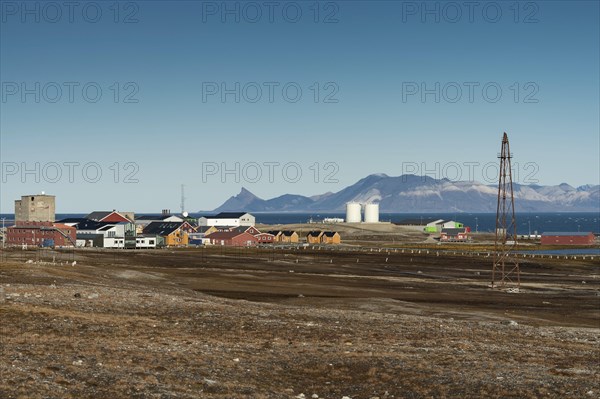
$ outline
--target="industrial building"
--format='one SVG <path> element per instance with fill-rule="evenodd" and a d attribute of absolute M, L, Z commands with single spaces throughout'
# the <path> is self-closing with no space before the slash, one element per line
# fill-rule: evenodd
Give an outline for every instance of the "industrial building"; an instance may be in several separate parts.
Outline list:
<path fill-rule="evenodd" d="M 42 194 L 30 195 L 22 196 L 20 200 L 15 200 L 15 223 L 19 225 L 19 222 L 55 222 L 55 196 L 46 194 L 42 192 Z"/>
<path fill-rule="evenodd" d="M 593 232 L 546 232 L 541 235 L 541 245 L 593 245 L 595 241 L 595 237 Z"/>
<path fill-rule="evenodd" d="M 25 245 L 55 247 L 56 246 L 76 246 L 76 228 L 60 223 L 55 223 L 55 196 L 47 195 L 42 192 L 42 194 L 30 195 L 22 196 L 20 200 L 15 200 L 15 225 L 7 228 L 5 237 L 7 245 Z"/>
<path fill-rule="evenodd" d="M 444 229 L 459 229 L 464 228 L 464 224 L 459 222 L 448 220 L 441 219 L 437 219 L 426 224 L 424 228 L 424 233 L 435 234 L 440 233 Z"/>

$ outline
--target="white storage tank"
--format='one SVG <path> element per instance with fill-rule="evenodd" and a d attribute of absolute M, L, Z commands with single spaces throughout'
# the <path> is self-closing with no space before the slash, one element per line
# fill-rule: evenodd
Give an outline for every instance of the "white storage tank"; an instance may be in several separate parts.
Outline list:
<path fill-rule="evenodd" d="M 365 205 L 364 220 L 365 223 L 379 223 L 379 204 L 371 203 Z"/>
<path fill-rule="evenodd" d="M 360 223 L 362 219 L 361 214 L 361 204 L 359 203 L 347 203 L 346 208 L 346 222 L 349 223 Z"/>

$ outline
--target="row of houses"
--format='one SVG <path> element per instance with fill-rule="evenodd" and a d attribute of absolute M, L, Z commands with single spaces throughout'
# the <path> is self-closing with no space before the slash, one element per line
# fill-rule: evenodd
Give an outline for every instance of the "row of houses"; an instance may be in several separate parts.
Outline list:
<path fill-rule="evenodd" d="M 300 243 L 300 235 L 295 231 L 287 230 L 262 232 L 255 227 L 253 217 L 246 213 L 223 213 L 212 219 L 206 219 L 219 224 L 209 226 L 196 224 L 196 220 L 167 214 L 143 216 L 133 219 L 133 214 L 126 213 L 114 211 L 95 211 L 81 218 L 66 218 L 55 223 L 45 222 L 25 222 L 11 228 L 9 234 L 9 244 L 26 245 L 67 246 L 132 249 L 136 248 L 143 249 L 162 247 L 184 247 L 192 245 L 251 246 L 282 243 Z M 341 240 L 338 232 L 310 232 L 305 239 L 310 243 L 318 243 L 339 244 Z M 33 228 L 43 231 L 36 234 L 31 232 Z"/>

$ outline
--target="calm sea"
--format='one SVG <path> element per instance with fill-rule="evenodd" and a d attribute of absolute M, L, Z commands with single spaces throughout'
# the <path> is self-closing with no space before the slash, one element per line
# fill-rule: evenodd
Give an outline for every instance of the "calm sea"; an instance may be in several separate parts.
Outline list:
<path fill-rule="evenodd" d="M 600 235 L 600 213 L 517 213 L 517 234 L 531 234 L 555 231 L 565 232 L 590 231 Z M 394 222 L 398 222 L 408 219 L 420 220 L 437 219 L 455 220 L 471 227 L 472 231 L 487 232 L 493 232 L 495 228 L 495 214 L 485 213 L 440 213 L 434 214 L 412 213 L 381 213 L 380 220 Z M 257 223 L 268 224 L 286 224 L 305 223 L 310 220 L 319 221 L 328 217 L 345 217 L 345 213 L 253 213 L 256 217 Z M 57 220 L 69 217 L 82 217 L 86 214 L 56 214 Z M 11 225 L 14 218 L 14 214 L 0 214 L 0 218 L 6 218 L 6 225 Z"/>

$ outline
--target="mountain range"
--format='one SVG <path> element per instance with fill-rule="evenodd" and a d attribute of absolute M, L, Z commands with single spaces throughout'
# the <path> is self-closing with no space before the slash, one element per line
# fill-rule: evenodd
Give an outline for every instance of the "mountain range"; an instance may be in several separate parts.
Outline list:
<path fill-rule="evenodd" d="M 239 194 L 231 197 L 214 211 L 283 212 L 343 212 L 347 202 L 380 203 L 380 212 L 496 212 L 497 186 L 484 184 L 474 181 L 453 181 L 446 179 L 435 179 L 428 176 L 405 175 L 394 177 L 383 174 L 374 174 L 366 177 L 336 193 L 327 193 L 310 197 L 300 195 L 286 194 L 275 198 L 263 200 L 243 187 Z M 564 183 L 556 186 L 529 185 L 513 184 L 516 212 L 600 212 L 600 185 L 585 185 L 576 188 Z"/>

